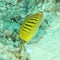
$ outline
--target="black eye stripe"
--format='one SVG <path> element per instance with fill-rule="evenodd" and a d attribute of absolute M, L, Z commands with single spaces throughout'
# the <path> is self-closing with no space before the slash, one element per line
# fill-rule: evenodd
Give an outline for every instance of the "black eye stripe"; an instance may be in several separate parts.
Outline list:
<path fill-rule="evenodd" d="M 33 17 L 37 19 L 38 17 L 37 16 Z"/>

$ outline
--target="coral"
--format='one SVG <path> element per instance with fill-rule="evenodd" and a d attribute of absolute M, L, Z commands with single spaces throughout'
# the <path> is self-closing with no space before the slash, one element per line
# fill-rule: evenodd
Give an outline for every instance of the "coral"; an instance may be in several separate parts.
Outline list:
<path fill-rule="evenodd" d="M 58 0 L 37 0 L 39 1 L 35 0 L 0 0 L 0 60 L 32 60 L 30 59 L 35 60 L 37 60 L 38 57 L 38 60 L 42 59 L 43 60 L 60 60 L 60 53 L 59 55 L 60 50 L 59 45 L 60 47 L 60 42 L 59 44 L 60 38 L 60 27 L 59 29 L 60 23 L 60 1 Z M 21 40 L 18 36 L 20 27 L 22 23 L 23 22 L 25 17 L 30 14 L 36 13 L 37 12 L 42 12 L 44 15 L 44 19 L 45 19 L 43 23 L 39 29 L 39 30 L 35 37 L 27 44 L 28 48 L 27 50 L 23 45 L 22 41 Z M 30 50 L 29 52 L 27 51 L 29 48 L 33 51 L 30 55 Z"/>

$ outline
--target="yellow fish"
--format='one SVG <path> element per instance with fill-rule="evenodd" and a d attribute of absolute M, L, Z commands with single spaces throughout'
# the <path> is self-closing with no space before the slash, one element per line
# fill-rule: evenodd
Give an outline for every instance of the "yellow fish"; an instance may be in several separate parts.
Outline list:
<path fill-rule="evenodd" d="M 22 25 L 21 26 L 19 33 L 19 37 L 26 43 L 30 41 L 36 34 L 39 28 L 43 21 L 43 14 L 39 12 L 40 13 L 31 14 L 33 15 L 28 15 L 25 19 Z"/>

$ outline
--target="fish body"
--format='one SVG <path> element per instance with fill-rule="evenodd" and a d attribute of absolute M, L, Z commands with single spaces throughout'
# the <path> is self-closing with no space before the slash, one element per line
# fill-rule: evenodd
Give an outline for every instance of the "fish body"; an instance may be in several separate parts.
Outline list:
<path fill-rule="evenodd" d="M 37 13 L 30 15 L 26 17 L 22 25 L 21 26 L 19 33 L 19 37 L 26 43 L 32 39 L 36 34 L 40 26 L 43 21 L 43 14 L 41 13 Z"/>

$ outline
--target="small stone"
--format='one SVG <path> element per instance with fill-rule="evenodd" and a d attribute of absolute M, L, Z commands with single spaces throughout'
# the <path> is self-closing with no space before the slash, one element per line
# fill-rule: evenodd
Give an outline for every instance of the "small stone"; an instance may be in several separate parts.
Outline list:
<path fill-rule="evenodd" d="M 12 35 L 13 31 L 14 30 L 5 30 L 4 32 L 5 36 L 7 36 L 8 37 Z"/>

